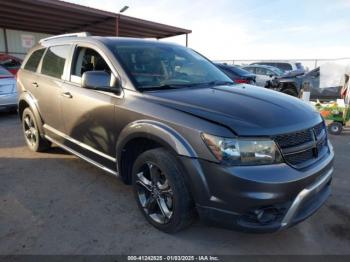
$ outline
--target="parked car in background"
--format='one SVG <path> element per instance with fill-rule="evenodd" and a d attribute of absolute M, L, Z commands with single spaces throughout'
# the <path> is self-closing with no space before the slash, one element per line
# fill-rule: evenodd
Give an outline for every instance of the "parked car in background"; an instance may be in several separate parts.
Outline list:
<path fill-rule="evenodd" d="M 0 66 L 4 67 L 5 68 L 14 75 L 16 75 L 18 70 L 19 70 L 22 63 L 22 60 L 16 57 L 5 54 L 0 54 Z"/>
<path fill-rule="evenodd" d="M 232 80 L 236 83 L 244 83 L 251 84 L 255 85 L 256 79 L 256 75 L 250 72 L 240 68 L 232 65 L 224 64 L 217 63 L 216 66 L 223 72 Z"/>
<path fill-rule="evenodd" d="M 208 60 L 192 50 L 182 46 L 163 42 L 129 38 L 107 37 L 91 37 L 81 33 L 76 35 L 50 37 L 42 41 L 30 51 L 17 77 L 19 94 L 19 112 L 26 145 L 33 151 L 45 151 L 54 143 L 105 171 L 118 176 L 127 184 L 132 185 L 138 207 L 148 222 L 160 230 L 171 233 L 181 230 L 192 223 L 198 214 L 204 221 L 252 232 L 271 232 L 290 227 L 304 220 L 318 210 L 330 196 L 334 153 L 328 138 L 325 124 L 320 114 L 302 101 L 254 85 L 238 84 L 233 88 L 233 81 Z"/>
<path fill-rule="evenodd" d="M 8 110 L 13 111 L 17 109 L 17 95 L 16 84 L 16 80 L 13 74 L 12 74 L 7 70 L 4 67 L 0 66 L 0 108 L 5 108 Z"/>
<path fill-rule="evenodd" d="M 302 74 L 305 73 L 305 69 L 301 62 L 292 62 L 268 61 L 263 61 L 261 62 L 257 62 L 250 64 L 253 65 L 265 65 L 275 67 L 279 69 L 285 73 L 289 73 L 290 72 L 295 71 Z"/>
<path fill-rule="evenodd" d="M 308 87 L 310 88 L 310 99 L 314 100 L 318 99 L 322 101 L 336 100 L 337 99 L 341 97 L 341 92 L 342 86 L 338 86 L 322 87 L 322 89 L 320 85 L 321 81 L 320 67 L 317 67 L 317 68 L 309 72 L 300 78 L 302 79 L 301 84 L 301 88 Z"/>
<path fill-rule="evenodd" d="M 301 90 L 304 89 L 310 90 L 310 100 L 316 100 L 318 99 L 322 101 L 337 100 L 335 99 L 340 98 L 340 94 L 341 86 L 328 87 L 320 88 L 320 69 L 318 66 L 317 68 L 309 72 L 304 75 L 298 75 L 294 76 L 290 74 L 279 76 L 281 77 L 276 77 L 271 81 L 267 87 L 296 97 L 300 95 Z"/>
<path fill-rule="evenodd" d="M 251 73 L 256 75 L 256 85 L 264 87 L 268 86 L 270 81 L 276 77 L 281 76 L 283 75 L 283 71 L 275 67 L 264 65 L 248 65 L 250 66 L 246 66 L 242 67 L 242 69 L 250 72 Z"/>

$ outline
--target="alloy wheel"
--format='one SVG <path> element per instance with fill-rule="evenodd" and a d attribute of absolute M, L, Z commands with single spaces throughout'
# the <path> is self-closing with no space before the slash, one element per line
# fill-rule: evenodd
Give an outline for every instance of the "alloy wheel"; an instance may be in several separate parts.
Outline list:
<path fill-rule="evenodd" d="M 28 114 L 24 117 L 23 121 L 23 125 L 25 138 L 28 144 L 32 147 L 34 147 L 37 143 L 39 138 L 38 135 L 39 135 L 33 118 Z"/>
<path fill-rule="evenodd" d="M 167 178 L 160 168 L 153 163 L 147 162 L 142 166 L 137 174 L 136 182 L 138 199 L 145 213 L 154 221 L 160 224 L 165 224 L 169 222 L 173 214 L 174 206 L 174 200 L 173 191 L 170 186 Z"/>

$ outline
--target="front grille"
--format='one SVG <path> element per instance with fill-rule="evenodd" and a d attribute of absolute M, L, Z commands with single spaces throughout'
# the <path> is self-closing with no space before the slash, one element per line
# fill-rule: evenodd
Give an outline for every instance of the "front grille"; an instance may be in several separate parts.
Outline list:
<path fill-rule="evenodd" d="M 291 133 L 274 136 L 273 138 L 277 144 L 278 144 L 287 163 L 297 168 L 302 168 L 316 161 L 328 151 L 326 130 L 325 126 L 322 121 L 321 123 L 311 128 Z"/>
<path fill-rule="evenodd" d="M 291 133 L 282 135 L 277 135 L 279 136 L 274 137 L 275 141 L 279 144 L 280 148 L 286 148 L 295 146 L 299 145 L 312 141 L 312 134 L 309 129 L 301 131 L 295 133 Z"/>
<path fill-rule="evenodd" d="M 285 160 L 289 163 L 295 166 L 299 165 L 309 160 L 313 159 L 313 151 L 312 149 L 308 149 L 304 151 L 299 153 L 291 154 L 285 156 Z"/>
<path fill-rule="evenodd" d="M 315 126 L 314 128 L 316 136 L 319 136 L 322 132 L 323 131 L 325 130 L 324 124 L 322 121 L 321 123 Z"/>

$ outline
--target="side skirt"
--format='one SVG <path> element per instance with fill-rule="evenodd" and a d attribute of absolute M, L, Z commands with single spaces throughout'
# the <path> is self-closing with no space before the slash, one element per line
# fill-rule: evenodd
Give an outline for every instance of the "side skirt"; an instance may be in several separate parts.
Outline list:
<path fill-rule="evenodd" d="M 63 144 L 52 138 L 47 135 L 45 135 L 45 138 L 55 144 L 67 151 L 90 163 L 103 170 L 115 176 L 119 176 L 118 173 L 109 168 L 106 167 L 86 156 L 85 156 L 78 152 Z"/>

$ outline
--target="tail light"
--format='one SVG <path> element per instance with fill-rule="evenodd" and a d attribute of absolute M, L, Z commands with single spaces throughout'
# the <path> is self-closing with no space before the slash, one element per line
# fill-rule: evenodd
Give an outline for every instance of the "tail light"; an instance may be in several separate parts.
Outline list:
<path fill-rule="evenodd" d="M 249 84 L 249 80 L 245 79 L 237 79 L 236 78 L 235 83 L 240 83 L 240 84 L 244 83 Z"/>

